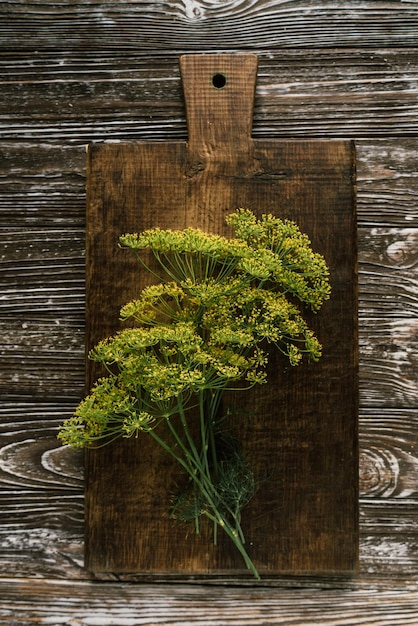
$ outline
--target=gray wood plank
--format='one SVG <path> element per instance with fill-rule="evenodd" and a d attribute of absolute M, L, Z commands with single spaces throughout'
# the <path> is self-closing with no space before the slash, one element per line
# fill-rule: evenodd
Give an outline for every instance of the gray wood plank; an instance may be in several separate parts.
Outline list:
<path fill-rule="evenodd" d="M 1 605 L 0 619 L 14 626 L 25 626 L 29 623 L 46 624 L 70 624 L 76 626 L 84 624 L 99 624 L 103 626 L 114 624 L 125 624 L 131 626 L 166 624 L 174 626 L 185 626 L 193 623 L 202 626 L 257 626 L 287 624 L 298 626 L 347 626 L 354 624 L 361 626 L 388 626 L 416 624 L 418 619 L 418 591 L 395 585 L 389 590 L 382 590 L 375 584 L 373 593 L 366 589 L 350 589 L 350 585 L 334 590 L 324 589 L 315 593 L 313 588 L 302 589 L 270 588 L 247 588 L 237 589 L 220 586 L 166 585 L 99 584 L 73 581 L 71 584 L 57 581 L 17 580 L 0 581 Z"/>
<path fill-rule="evenodd" d="M 93 140 L 108 140 L 185 138 L 187 132 L 178 65 L 178 52 L 171 49 L 165 54 L 129 52 L 122 50 L 95 52 L 94 63 L 88 61 L 82 51 L 66 50 L 53 54 L 49 51 L 38 53 L 36 61 L 30 51 L 0 56 L 2 98 L 0 102 L 0 129 L 3 140 L 44 143 L 64 140 L 68 144 L 83 144 Z M 259 57 L 259 75 L 257 80 L 253 134 L 258 138 L 320 137 L 363 138 L 414 137 L 417 133 L 417 88 L 418 66 L 415 43 L 408 47 L 406 41 L 396 49 L 390 49 L 389 39 L 378 49 L 333 47 L 306 49 L 276 49 L 255 51 Z M 414 6 L 415 21 L 405 21 L 414 31 L 418 42 L 418 8 Z M 341 28 L 337 28 L 336 35 L 341 36 Z M 83 36 L 88 42 L 88 31 Z"/>
<path fill-rule="evenodd" d="M 127 5 L 105 1 L 92 6 L 79 1 L 71 1 L 31 4 L 29 11 L 25 0 L 8 3 L 0 22 L 2 44 L 8 51 L 18 40 L 20 50 L 49 50 L 62 47 L 64 36 L 66 49 L 114 49 L 130 51 L 140 48 L 155 50 L 180 49 L 194 51 L 223 49 L 274 48 L 338 47 L 361 46 L 367 49 L 389 46 L 412 46 L 416 44 L 418 19 L 416 5 L 411 1 L 400 4 L 394 0 L 377 4 L 371 1 L 359 4 L 353 0 L 331 4 L 326 3 L 318 5 L 301 0 L 282 3 L 271 3 L 264 0 L 243 4 L 236 0 L 220 5 L 194 0 L 194 1 L 147 3 L 132 1 Z"/>

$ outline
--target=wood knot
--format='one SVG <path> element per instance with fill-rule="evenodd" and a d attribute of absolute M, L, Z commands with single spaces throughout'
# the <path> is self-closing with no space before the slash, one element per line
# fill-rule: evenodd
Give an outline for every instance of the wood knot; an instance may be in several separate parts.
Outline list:
<path fill-rule="evenodd" d="M 205 17 L 205 13 L 202 5 L 195 0 L 184 0 L 184 14 L 187 20 L 191 21 L 195 21 L 200 20 Z"/>
<path fill-rule="evenodd" d="M 203 162 L 199 161 L 198 161 L 193 162 L 188 164 L 185 172 L 185 176 L 188 178 L 192 178 L 199 175 L 200 174 L 205 170 L 205 166 Z"/>
<path fill-rule="evenodd" d="M 397 458 L 390 450 L 384 449 L 369 448 L 364 450 L 360 454 L 360 495 L 365 496 L 382 496 L 389 497 L 396 491 L 398 483 L 399 473 L 399 464 Z"/>
<path fill-rule="evenodd" d="M 389 243 L 386 249 L 386 255 L 393 266 L 414 267 L 418 261 L 417 249 L 418 237 L 417 233 L 415 229 L 404 229 L 396 233 L 398 239 Z"/>

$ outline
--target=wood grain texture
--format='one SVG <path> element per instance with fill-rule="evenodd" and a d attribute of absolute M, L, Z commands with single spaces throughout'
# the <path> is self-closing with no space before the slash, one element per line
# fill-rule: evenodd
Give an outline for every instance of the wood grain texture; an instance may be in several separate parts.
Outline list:
<path fill-rule="evenodd" d="M 418 296 L 416 275 L 418 242 L 417 243 L 418 231 L 414 228 L 362 228 L 358 234 L 360 251 L 359 256 L 360 271 L 359 275 L 361 314 L 362 318 L 385 317 L 398 317 L 401 310 L 403 317 L 409 317 L 412 324 L 417 315 Z"/>
<path fill-rule="evenodd" d="M 230 0 L 224 4 L 202 0 L 182 0 L 175 3 L 168 0 L 155 2 L 130 1 L 127 6 L 108 1 L 88 4 L 68 0 L 58 3 L 28 3 L 23 0 L 8 2 L 3 10 L 1 36 L 2 44 L 7 51 L 17 38 L 20 42 L 19 48 L 26 51 L 60 49 L 64 46 L 68 49 L 106 50 L 173 50 L 196 51 L 220 49 L 277 48 L 329 48 L 362 46 L 369 49 L 393 46 L 415 46 L 417 41 L 418 10 L 413 0 L 400 3 L 393 0 L 376 4 L 370 1 L 361 5 L 352 0 L 318 5 L 300 0 L 289 0 L 285 2 Z"/>
<path fill-rule="evenodd" d="M 0 512 L 0 570 L 2 577 L 0 620 L 4 624 L 53 623 L 101 623 L 169 623 L 174 613 L 168 585 L 150 588 L 159 601 L 153 608 L 137 586 L 74 585 L 73 579 L 89 577 L 82 565 L 83 540 L 82 461 L 79 455 L 68 454 L 64 473 L 55 437 L 59 420 L 70 414 L 83 391 L 83 272 L 85 181 L 84 144 L 96 140 L 185 140 L 187 132 L 177 64 L 178 54 L 189 51 L 256 51 L 260 58 L 254 117 L 254 137 L 355 138 L 357 148 L 361 351 L 361 563 L 360 590 L 353 594 L 317 591 L 329 584 L 323 580 L 284 580 L 282 585 L 306 585 L 306 592 L 274 595 L 274 605 L 265 605 L 263 615 L 254 615 L 255 608 L 264 609 L 260 598 L 244 607 L 231 592 L 238 623 L 278 623 L 311 624 L 325 614 L 329 624 L 416 624 L 417 519 L 416 512 L 416 463 L 418 458 L 415 395 L 416 371 L 413 355 L 416 313 L 415 238 L 418 233 L 417 181 L 418 3 L 341 0 L 313 5 L 306 0 L 282 2 L 66 2 L 11 1 L 0 5 L 0 236 L 8 245 L 7 258 L 1 246 L 1 281 L 0 318 L 2 326 L 0 368 L 2 469 L 0 473 L 2 506 Z M 180 623 L 204 621 L 200 608 L 186 594 L 187 606 L 181 606 Z M 50 229 L 48 252 L 43 255 L 39 232 Z M 25 258 L 25 233 L 30 241 L 33 231 L 39 241 Z M 203 586 L 206 615 L 210 615 L 212 597 Z M 68 579 L 61 587 L 51 580 L 39 581 L 40 577 Z M 68 490 L 66 471 L 79 478 Z M 65 268 L 60 280 L 52 259 Z M 9 576 L 32 577 L 26 581 L 10 581 Z M 14 260 L 13 237 L 20 250 Z"/>
<path fill-rule="evenodd" d="M 416 365 L 416 341 L 418 320 L 401 319 L 390 321 L 374 319 L 364 326 L 360 333 L 360 352 L 363 358 L 363 365 L 360 377 L 360 385 L 363 397 L 369 406 L 408 407 L 416 406 L 416 378 L 413 372 Z M 377 380 L 374 371 L 382 371 L 381 375 Z"/>
<path fill-rule="evenodd" d="M 175 626 L 188 626 L 193 623 L 202 626 L 247 626 L 284 625 L 291 624 L 297 626 L 368 626 L 372 623 L 376 626 L 404 626 L 417 624 L 418 615 L 417 608 L 418 594 L 417 590 L 408 590 L 408 585 L 384 590 L 375 585 L 373 590 L 343 588 L 332 590 L 269 588 L 253 588 L 237 589 L 218 586 L 162 585 L 96 584 L 81 582 L 64 583 L 56 581 L 16 580 L 0 581 L 0 591 L 2 598 L 2 611 L 0 621 L 12 626 L 25 626 L 29 623 L 46 624 L 58 624 L 110 626 L 114 624 L 130 626 L 149 626 L 159 624 L 169 624 Z"/>
<path fill-rule="evenodd" d="M 58 142 L 39 143 L 42 135 L 34 133 L 33 144 L 17 141 L 5 141 L 0 143 L 0 189 L 1 195 L 0 224 L 3 229 L 2 234 L 6 235 L 15 228 L 25 229 L 30 226 L 40 229 L 51 227 L 56 229 L 85 228 L 85 140 L 81 135 L 74 146 L 67 143 L 64 128 Z M 373 139 L 356 139 L 357 169 L 357 203 L 358 223 L 360 227 L 417 228 L 418 212 L 416 201 L 418 178 L 416 167 L 418 156 L 417 139 L 404 137 L 398 139 L 377 137 Z M 164 138 L 177 138 L 173 130 L 174 120 L 164 126 Z M 125 136 L 119 135 L 118 139 L 134 140 L 138 138 L 135 131 L 126 131 Z M 111 129 L 111 123 L 100 127 L 101 137 L 106 138 Z M 279 138 L 279 134 L 271 132 L 266 138 Z M 299 122 L 296 118 L 292 123 L 295 130 Z M 186 125 L 184 109 L 181 124 Z M 187 136 L 184 128 L 180 135 L 183 139 Z M 144 135 L 146 140 L 152 138 L 152 133 Z M 76 244 L 84 249 L 84 240 Z M 89 104 L 94 108 L 96 102 Z"/>
<path fill-rule="evenodd" d="M 154 56 L 152 62 L 148 53 L 97 50 L 92 63 L 86 63 L 86 51 L 63 50 L 58 53 L 46 51 L 41 55 L 20 51 L 21 39 L 15 45 L 18 52 L 12 55 L 7 51 L 0 56 L 1 81 L 3 97 L 0 101 L 0 128 L 3 140 L 49 142 L 65 141 L 64 152 L 69 153 L 71 144 L 107 139 L 113 140 L 185 138 L 187 132 L 178 65 L 178 51 Z M 417 136 L 417 99 L 418 63 L 415 48 L 407 46 L 394 50 L 386 42 L 381 48 L 369 50 L 354 47 L 347 49 L 259 50 L 259 72 L 257 81 L 254 116 L 254 137 L 302 137 L 379 138 Z"/>

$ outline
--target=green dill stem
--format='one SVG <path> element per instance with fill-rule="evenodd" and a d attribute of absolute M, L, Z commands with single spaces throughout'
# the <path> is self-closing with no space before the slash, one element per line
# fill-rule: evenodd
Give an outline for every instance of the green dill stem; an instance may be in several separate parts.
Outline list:
<path fill-rule="evenodd" d="M 261 579 L 255 567 L 247 553 L 244 546 L 244 540 L 242 530 L 236 515 L 222 499 L 218 493 L 210 478 L 204 471 L 200 457 L 189 431 L 185 417 L 183 407 L 178 414 L 183 415 L 182 424 L 188 442 L 191 446 L 192 452 L 187 448 L 169 419 L 167 423 L 179 447 L 182 451 L 185 457 L 184 459 L 178 454 L 152 429 L 148 430 L 152 436 L 185 470 L 204 497 L 214 514 L 206 509 L 201 512 L 217 526 L 219 525 L 230 538 L 241 554 L 248 569 L 252 572 L 256 579 Z M 219 510 L 215 500 L 223 502 L 225 509 L 231 516 L 235 524 L 234 529 L 229 522 Z"/>
<path fill-rule="evenodd" d="M 187 472 L 203 495 L 214 512 L 214 514 L 205 509 L 202 513 L 217 525 L 220 525 L 229 538 L 230 538 L 242 556 L 247 568 L 251 571 L 256 579 L 261 580 L 258 572 L 245 549 L 240 533 L 236 529 L 232 528 L 229 522 L 220 512 L 207 488 L 208 485 L 201 482 L 202 475 L 198 476 L 192 468 L 193 463 L 190 464 L 190 458 L 186 448 L 182 446 L 183 451 L 187 454 L 187 461 L 178 455 L 154 430 L 149 430 L 151 435 L 162 448 L 170 454 Z M 209 480 L 209 485 L 213 487 L 212 483 Z"/>
<path fill-rule="evenodd" d="M 189 451 L 175 431 L 169 419 L 169 425 L 172 432 L 187 458 L 194 464 L 196 469 L 199 473 L 203 482 L 214 494 L 218 500 L 224 504 L 225 509 L 235 521 L 235 516 L 234 512 L 221 497 L 212 481 L 209 470 L 209 465 L 207 457 L 207 454 L 206 437 L 204 442 L 202 442 L 202 450 L 205 456 L 204 463 L 202 466 L 201 454 L 198 451 L 190 432 L 184 410 L 184 409 L 180 401 L 179 406 L 179 410 L 180 420 L 188 443 L 190 447 L 191 455 Z M 200 412 L 202 423 L 205 419 L 203 405 Z M 200 392 L 199 396 L 204 393 Z M 242 535 L 242 530 L 240 534 Z"/>
<path fill-rule="evenodd" d="M 163 282 L 164 279 L 158 274 L 153 270 L 152 270 L 150 266 L 146 264 L 141 255 L 137 250 L 133 250 L 136 258 L 142 267 L 153 276 L 157 279 L 158 282 Z"/>
<path fill-rule="evenodd" d="M 213 515 L 209 512 L 205 510 L 205 515 L 214 522 L 222 527 L 224 531 L 230 538 L 238 550 L 241 554 L 247 567 L 253 574 L 256 579 L 259 580 L 261 579 L 259 574 L 255 566 L 251 560 L 237 531 L 232 528 L 229 524 L 221 515 L 218 517 Z"/>
<path fill-rule="evenodd" d="M 207 413 L 208 417 L 207 421 L 208 437 L 208 446 L 210 447 L 212 464 L 214 473 L 216 479 L 218 476 L 218 466 L 217 451 L 215 439 L 215 423 L 221 397 L 223 393 L 223 390 L 216 390 L 211 393 L 209 402 L 207 402 L 209 408 Z M 215 539 L 216 537 L 216 527 L 215 530 Z"/>
<path fill-rule="evenodd" d="M 189 255 L 190 254 L 185 254 L 185 261 L 184 265 L 185 269 L 185 277 L 190 277 L 194 283 L 195 282 L 197 278 L 195 270 L 200 268 L 199 267 L 199 263 L 194 264 L 191 259 Z M 200 263 L 201 262 L 201 258 L 199 258 Z"/>
<path fill-rule="evenodd" d="M 199 393 L 199 412 L 201 431 L 201 445 L 204 470 L 209 478 L 211 477 L 208 455 L 209 447 L 211 452 L 213 472 L 216 480 L 218 473 L 216 450 L 214 436 L 214 425 L 215 413 L 213 413 L 214 407 L 207 400 L 207 395 L 204 390 Z M 217 544 L 217 523 L 215 520 L 213 528 L 213 541 L 216 546 Z M 209 410 L 206 414 L 206 409 L 209 404 Z"/>
<path fill-rule="evenodd" d="M 168 420 L 168 425 L 179 447 L 183 452 L 190 468 L 195 467 L 191 470 L 186 468 L 188 472 L 192 477 L 194 481 L 197 472 L 200 477 L 199 484 L 201 484 L 202 493 L 214 509 L 216 509 L 216 505 L 214 503 L 207 490 L 208 487 L 214 494 L 218 500 L 223 501 L 212 481 L 210 476 L 205 472 L 200 455 L 191 436 L 188 426 L 183 407 L 179 405 L 179 414 L 181 419 L 181 423 L 188 443 L 191 449 L 187 448 L 171 422 L 171 420 Z M 235 516 L 233 512 L 225 503 L 225 508 L 231 516 Z M 155 434 L 153 430 L 151 434 Z M 183 462 L 183 467 L 185 467 Z"/>
<path fill-rule="evenodd" d="M 211 415 L 207 421 L 205 418 L 205 392 L 201 390 L 198 394 L 199 404 L 199 420 L 200 424 L 201 444 L 201 448 L 202 454 L 201 454 L 203 469 L 207 476 L 210 477 L 210 471 L 208 459 L 208 447 L 209 449 L 208 432 L 207 423 L 209 424 L 211 421 Z"/>
<path fill-rule="evenodd" d="M 168 265 L 165 264 L 157 250 L 153 250 L 154 255 L 159 264 L 169 277 L 176 282 L 178 281 L 178 276 L 177 276 L 170 270 Z M 171 264 L 172 269 L 176 269 L 177 268 L 173 268 L 173 265 Z M 169 260 L 166 255 L 164 255 L 167 259 L 169 262 Z"/>
<path fill-rule="evenodd" d="M 181 423 L 189 446 L 195 460 L 199 462 L 200 466 L 200 456 L 190 432 L 188 425 L 184 409 L 182 402 L 179 402 L 178 406 L 179 410 L 178 412 L 179 414 Z M 184 448 L 185 452 L 188 449 Z M 199 395 L 199 402 L 200 400 L 200 393 Z"/>
<path fill-rule="evenodd" d="M 224 389 L 212 390 L 208 404 L 209 406 L 208 410 L 206 414 L 209 419 L 207 419 L 209 435 L 209 447 L 211 451 L 212 463 L 214 470 L 215 478 L 218 478 L 218 469 L 217 448 L 215 438 L 215 432 L 216 416 L 217 416 Z M 239 535 L 243 543 L 245 543 L 244 535 L 241 526 L 241 509 L 239 504 L 237 504 L 234 512 L 228 507 L 226 507 L 235 523 L 235 528 Z M 214 542 L 216 543 L 217 524 L 214 529 Z"/>
<path fill-rule="evenodd" d="M 208 418 L 208 423 L 209 439 L 208 443 L 211 451 L 212 463 L 214 469 L 215 477 L 217 477 L 218 473 L 218 465 L 217 452 L 215 438 L 215 425 L 217 409 L 217 403 L 213 403 L 211 400 L 209 413 Z M 215 394 L 216 396 L 220 396 L 222 392 L 216 391 Z M 213 400 L 213 398 L 210 399 Z"/>

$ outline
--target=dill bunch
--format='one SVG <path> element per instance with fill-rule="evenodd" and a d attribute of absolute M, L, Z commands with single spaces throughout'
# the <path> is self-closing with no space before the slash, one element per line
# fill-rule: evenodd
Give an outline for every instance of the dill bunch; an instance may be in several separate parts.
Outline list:
<path fill-rule="evenodd" d="M 120 236 L 120 247 L 133 250 L 141 265 L 155 276 L 158 282 L 146 288 L 120 310 L 121 321 L 129 320 L 132 326 L 100 341 L 89 354 L 89 358 L 102 364 L 106 375 L 99 379 L 71 417 L 62 424 L 58 436 L 62 443 L 77 448 L 100 445 L 121 437 L 151 436 L 179 465 L 188 479 L 186 486 L 172 501 L 171 517 L 192 522 L 199 533 L 199 517 L 204 516 L 213 522 L 215 543 L 219 527 L 227 534 L 241 554 L 247 567 L 259 579 L 258 573 L 247 553 L 241 523 L 241 512 L 256 490 L 257 482 L 238 441 L 223 430 L 224 418 L 218 415 L 222 396 L 227 388 L 243 391 L 267 381 L 268 353 L 272 346 L 281 351 L 292 366 L 297 366 L 306 358 L 315 362 L 321 357 L 321 344 L 305 320 L 305 309 L 317 312 L 330 296 L 329 270 L 323 257 L 311 249 L 311 242 L 295 223 L 266 214 L 258 218 L 248 209 L 240 209 L 226 217 L 227 224 L 234 230 L 234 237 L 228 238 L 191 228 L 180 230 L 152 229 Z M 150 250 L 159 269 L 152 269 L 144 260 L 143 250 Z M 195 437 L 189 420 L 199 421 L 199 437 Z"/>

